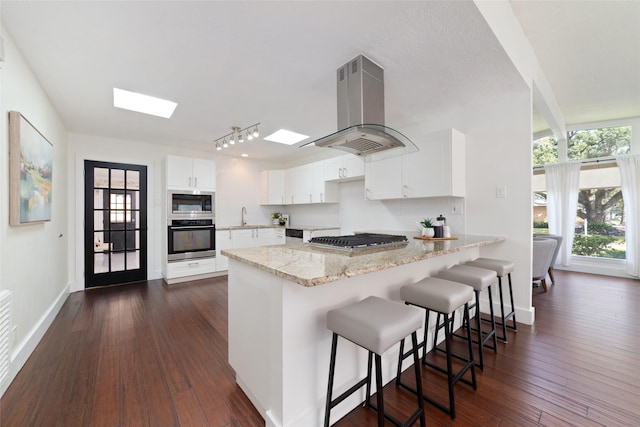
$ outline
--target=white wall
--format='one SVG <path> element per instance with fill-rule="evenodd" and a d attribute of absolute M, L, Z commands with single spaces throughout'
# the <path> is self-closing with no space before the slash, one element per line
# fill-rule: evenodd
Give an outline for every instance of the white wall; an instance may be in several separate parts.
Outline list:
<path fill-rule="evenodd" d="M 0 127 L 0 168 L 3 172 L 0 176 L 0 259 L 0 289 L 10 290 L 13 294 L 13 324 L 16 328 L 9 377 L 11 381 L 52 321 L 68 294 L 68 262 L 67 251 L 69 240 L 68 232 L 67 165 L 67 134 L 54 108 L 8 34 L 3 31 L 5 62 L 2 68 Z M 52 220 L 44 223 L 20 226 L 9 226 L 9 212 L 8 111 L 19 111 L 53 144 Z M 0 386 L 0 394 L 4 392 L 7 383 Z"/>

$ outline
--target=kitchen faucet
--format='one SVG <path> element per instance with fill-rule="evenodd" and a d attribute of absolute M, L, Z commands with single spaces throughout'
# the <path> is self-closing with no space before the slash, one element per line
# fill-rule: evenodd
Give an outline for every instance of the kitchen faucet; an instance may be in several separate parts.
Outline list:
<path fill-rule="evenodd" d="M 246 209 L 243 205 L 241 212 L 241 226 L 246 226 Z"/>

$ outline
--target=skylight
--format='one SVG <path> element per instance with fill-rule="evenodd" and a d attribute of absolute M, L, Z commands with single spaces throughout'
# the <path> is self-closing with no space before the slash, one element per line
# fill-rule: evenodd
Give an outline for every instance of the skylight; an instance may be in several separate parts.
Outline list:
<path fill-rule="evenodd" d="M 309 137 L 309 136 L 290 131 L 283 129 L 281 129 L 270 135 L 263 138 L 265 140 L 279 143 L 288 145 L 292 145 L 297 143 Z"/>
<path fill-rule="evenodd" d="M 113 89 L 114 101 L 114 107 L 138 112 L 166 118 L 170 118 L 175 110 L 177 103 L 162 99 L 116 88 Z"/>

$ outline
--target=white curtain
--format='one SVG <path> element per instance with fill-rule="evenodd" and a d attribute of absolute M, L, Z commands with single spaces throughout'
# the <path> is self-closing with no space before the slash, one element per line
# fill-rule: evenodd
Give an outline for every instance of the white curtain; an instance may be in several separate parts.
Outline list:
<path fill-rule="evenodd" d="M 616 158 L 619 167 L 621 178 L 621 187 L 624 203 L 626 226 L 625 232 L 627 265 L 626 272 L 633 276 L 640 277 L 640 252 L 638 249 L 640 242 L 640 198 L 639 194 L 640 168 L 640 156 L 635 155 L 631 156 L 621 156 Z"/>
<path fill-rule="evenodd" d="M 559 261 L 563 266 L 568 266 L 570 260 L 575 229 L 579 186 L 580 163 L 576 162 L 566 163 L 548 164 L 544 166 L 545 170 L 547 194 L 547 211 L 550 234 L 557 234 L 563 236 L 563 241 L 559 253 Z"/>

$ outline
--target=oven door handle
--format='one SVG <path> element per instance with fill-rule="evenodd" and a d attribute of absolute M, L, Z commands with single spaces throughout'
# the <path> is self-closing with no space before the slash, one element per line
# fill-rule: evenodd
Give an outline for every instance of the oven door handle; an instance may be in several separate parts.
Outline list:
<path fill-rule="evenodd" d="M 210 225 L 205 225 L 207 226 L 169 226 L 170 230 L 178 230 L 197 229 L 215 229 L 215 227 Z"/>

